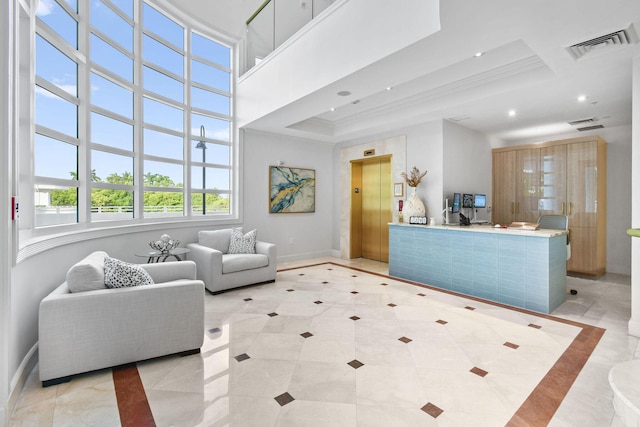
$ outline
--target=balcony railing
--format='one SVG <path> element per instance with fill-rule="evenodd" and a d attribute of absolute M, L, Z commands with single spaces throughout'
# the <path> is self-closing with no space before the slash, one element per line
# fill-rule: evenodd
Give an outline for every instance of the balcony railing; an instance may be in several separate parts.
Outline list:
<path fill-rule="evenodd" d="M 242 72 L 243 73 L 255 66 L 295 33 L 332 4 L 336 0 L 302 0 L 298 1 L 284 0 L 266 0 L 247 21 L 246 45 L 245 54 L 245 62 Z"/>

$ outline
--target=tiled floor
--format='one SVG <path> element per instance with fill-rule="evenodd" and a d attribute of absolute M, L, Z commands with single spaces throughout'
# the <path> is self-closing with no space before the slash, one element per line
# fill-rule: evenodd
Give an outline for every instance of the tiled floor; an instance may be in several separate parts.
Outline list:
<path fill-rule="evenodd" d="M 328 258 L 280 265 L 277 283 L 244 288 L 217 295 L 206 294 L 205 342 L 201 354 L 184 357 L 170 356 L 127 367 L 77 376 L 69 383 L 41 389 L 35 367 L 18 401 L 10 426 L 145 425 L 145 414 L 159 425 L 200 426 L 486 426 L 546 424 L 537 418 L 550 409 L 550 426 L 618 426 L 613 417 L 612 393 L 607 381 L 608 370 L 617 362 L 640 357 L 638 339 L 626 335 L 630 311 L 630 288 L 628 276 L 607 275 L 597 281 L 569 278 L 570 286 L 579 291 L 552 314 L 566 321 L 505 308 L 412 285 L 361 270 L 387 275 L 387 264 L 363 260 L 348 261 Z M 577 378 L 575 370 L 585 352 L 576 342 L 597 342 L 602 329 L 607 329 Z M 559 406 L 554 401 L 563 385 L 571 387 Z M 544 401 L 544 409 L 530 409 Z M 295 267 L 318 264 L 301 270 Z"/>

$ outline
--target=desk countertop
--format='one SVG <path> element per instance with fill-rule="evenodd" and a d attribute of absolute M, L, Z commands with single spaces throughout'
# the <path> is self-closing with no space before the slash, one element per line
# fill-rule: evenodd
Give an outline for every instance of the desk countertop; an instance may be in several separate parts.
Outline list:
<path fill-rule="evenodd" d="M 514 228 L 497 228 L 490 225 L 472 225 L 468 226 L 450 225 L 438 225 L 434 226 L 416 225 L 404 223 L 389 223 L 390 226 L 409 227 L 423 229 L 440 230 L 461 231 L 500 234 L 517 235 L 535 237 L 549 238 L 561 235 L 567 234 L 567 231 L 563 230 L 540 229 L 538 230 L 525 230 Z"/>

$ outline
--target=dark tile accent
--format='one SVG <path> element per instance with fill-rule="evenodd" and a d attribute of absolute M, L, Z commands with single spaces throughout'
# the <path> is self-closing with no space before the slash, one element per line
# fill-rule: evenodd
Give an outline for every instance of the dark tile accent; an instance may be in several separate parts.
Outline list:
<path fill-rule="evenodd" d="M 351 275 L 352 279 L 353 278 L 359 277 L 356 275 Z"/>
<path fill-rule="evenodd" d="M 303 273 L 299 273 L 299 276 L 303 276 L 306 274 Z"/>
<path fill-rule="evenodd" d="M 323 281 L 322 284 L 329 284 L 329 282 L 327 281 Z"/>
<path fill-rule="evenodd" d="M 542 326 L 535 324 L 532 323 L 528 324 L 528 326 L 536 329 L 541 329 L 542 327 Z"/>
<path fill-rule="evenodd" d="M 436 323 L 438 323 L 442 325 L 446 325 L 448 322 L 444 320 L 437 320 Z"/>
<path fill-rule="evenodd" d="M 510 348 L 514 349 L 518 349 L 519 347 L 519 345 L 509 342 L 505 342 L 503 345 Z"/>
<path fill-rule="evenodd" d="M 475 310 L 475 307 L 467 306 L 463 307 L 468 310 L 472 310 L 471 311 Z"/>
<path fill-rule="evenodd" d="M 359 293 L 356 291 L 352 291 L 351 294 L 355 294 L 354 295 Z"/>
<path fill-rule="evenodd" d="M 427 296 L 425 295 L 427 294 L 419 293 L 416 295 L 423 297 Z"/>
<path fill-rule="evenodd" d="M 112 374 L 121 425 L 125 427 L 132 426 L 156 426 L 146 395 L 144 387 L 135 363 L 124 365 L 112 368 Z"/>
<path fill-rule="evenodd" d="M 470 372 L 475 374 L 481 377 L 484 377 L 489 373 L 481 368 L 475 367 L 471 369 Z"/>
<path fill-rule="evenodd" d="M 290 403 L 295 400 L 288 392 L 286 392 L 274 398 L 280 406 L 284 406 L 289 403 Z"/>
<path fill-rule="evenodd" d="M 299 335 L 301 335 L 304 339 L 305 337 L 305 339 L 310 337 L 314 335 L 309 332 L 305 332 Z"/>
<path fill-rule="evenodd" d="M 250 356 L 245 353 L 239 355 L 234 357 L 238 362 L 241 362 L 250 358 Z"/>
<path fill-rule="evenodd" d="M 244 301 L 249 302 L 247 301 L 252 301 L 252 298 L 245 298 Z"/>
<path fill-rule="evenodd" d="M 334 269 L 330 268 L 327 268 L 327 270 L 331 271 Z"/>
<path fill-rule="evenodd" d="M 211 334 L 215 334 L 221 332 L 221 329 L 218 327 L 214 327 L 216 328 L 212 328 L 207 331 Z"/>
<path fill-rule="evenodd" d="M 287 289 L 287 292 L 294 292 L 294 289 Z"/>
<path fill-rule="evenodd" d="M 444 412 L 444 411 L 435 405 L 430 402 L 429 402 L 420 409 L 434 418 L 436 418 Z"/>
<path fill-rule="evenodd" d="M 273 312 L 271 313 L 269 313 L 268 316 L 270 317 L 274 317 L 278 315 L 277 313 Z"/>
<path fill-rule="evenodd" d="M 396 307 L 397 305 L 393 303 L 386 304 L 390 307 Z"/>
<path fill-rule="evenodd" d="M 358 316 L 354 316 L 350 317 L 351 320 L 356 321 L 360 319 Z"/>
<path fill-rule="evenodd" d="M 316 304 L 321 304 L 324 302 L 318 300 L 318 301 L 313 302 Z"/>
<path fill-rule="evenodd" d="M 388 284 L 386 283 L 382 283 L 379 285 L 384 286 L 388 286 Z"/>
<path fill-rule="evenodd" d="M 404 336 L 398 339 L 398 340 L 404 343 L 408 343 L 412 341 L 410 338 Z"/>
<path fill-rule="evenodd" d="M 355 369 L 357 369 L 363 366 L 364 366 L 364 364 L 356 359 L 355 359 L 350 362 L 346 363 L 350 366 Z"/>

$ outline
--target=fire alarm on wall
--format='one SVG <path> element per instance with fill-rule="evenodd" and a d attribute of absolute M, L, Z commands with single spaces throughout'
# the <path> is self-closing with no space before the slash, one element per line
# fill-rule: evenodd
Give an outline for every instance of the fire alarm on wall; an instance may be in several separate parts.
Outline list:
<path fill-rule="evenodd" d="M 19 205 L 17 197 L 13 196 L 12 195 L 11 202 L 12 209 L 11 214 L 11 219 L 14 220 L 18 220 L 19 218 Z"/>

